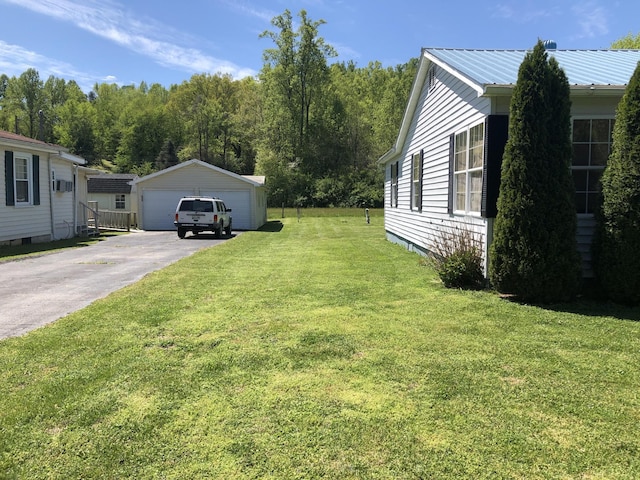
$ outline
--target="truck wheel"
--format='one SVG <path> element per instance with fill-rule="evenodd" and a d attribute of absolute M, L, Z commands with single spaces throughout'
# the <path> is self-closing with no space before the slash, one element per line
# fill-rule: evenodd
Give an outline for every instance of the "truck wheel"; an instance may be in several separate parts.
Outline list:
<path fill-rule="evenodd" d="M 182 228 L 178 228 L 178 237 L 181 239 L 185 238 L 186 233 L 186 229 Z"/>
<path fill-rule="evenodd" d="M 223 229 L 223 225 L 221 223 L 215 230 L 215 237 L 217 238 L 221 238 Z"/>
<path fill-rule="evenodd" d="M 232 224 L 230 220 L 229 225 L 228 224 L 225 228 L 225 234 L 227 237 L 231 237 L 232 233 Z"/>

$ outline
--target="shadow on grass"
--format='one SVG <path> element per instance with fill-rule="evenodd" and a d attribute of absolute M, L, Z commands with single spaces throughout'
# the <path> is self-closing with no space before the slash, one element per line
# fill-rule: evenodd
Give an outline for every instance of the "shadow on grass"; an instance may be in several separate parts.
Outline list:
<path fill-rule="evenodd" d="M 504 300 L 523 305 L 531 305 L 543 309 L 560 313 L 568 313 L 586 316 L 605 317 L 612 317 L 621 320 L 640 322 L 640 306 L 634 306 L 618 304 L 598 298 L 590 297 L 581 297 L 571 302 L 564 302 L 544 304 L 545 303 L 525 302 L 521 301 L 515 297 L 508 296 L 504 296 Z"/>
<path fill-rule="evenodd" d="M 8 246 L 0 246 L 0 262 L 18 260 L 31 257 L 53 253 L 70 248 L 76 248 L 89 246 L 105 240 L 111 237 L 123 234 L 114 232 L 103 232 L 97 237 L 76 237 L 69 239 L 60 240 L 49 242 L 28 244 L 24 245 Z"/>
<path fill-rule="evenodd" d="M 269 221 L 259 228 L 257 231 L 262 232 L 269 232 L 276 233 L 281 231 L 284 227 L 283 223 L 279 220 L 271 220 L 273 221 Z"/>

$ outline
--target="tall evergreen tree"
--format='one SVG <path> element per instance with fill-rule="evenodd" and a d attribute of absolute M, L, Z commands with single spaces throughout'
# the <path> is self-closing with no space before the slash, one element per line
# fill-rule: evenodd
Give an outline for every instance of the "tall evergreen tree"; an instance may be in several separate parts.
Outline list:
<path fill-rule="evenodd" d="M 612 300 L 623 303 L 640 304 L 640 256 L 637 251 L 640 246 L 640 63 L 639 63 L 618 106 L 613 135 L 612 152 L 602 177 L 602 205 L 597 217 L 596 236 L 594 242 L 595 271 L 600 284 L 604 291 Z"/>
<path fill-rule="evenodd" d="M 555 59 L 549 60 L 543 44 L 540 40 L 531 52 L 527 54 L 520 67 L 510 106 L 509 137 L 503 159 L 497 217 L 495 221 L 494 236 L 490 251 L 490 279 L 499 292 L 514 294 L 524 301 L 550 302 L 570 299 L 577 293 L 580 277 L 580 267 L 576 244 L 576 216 L 574 200 L 574 187 L 570 175 L 571 155 L 569 86 L 566 76 Z"/>

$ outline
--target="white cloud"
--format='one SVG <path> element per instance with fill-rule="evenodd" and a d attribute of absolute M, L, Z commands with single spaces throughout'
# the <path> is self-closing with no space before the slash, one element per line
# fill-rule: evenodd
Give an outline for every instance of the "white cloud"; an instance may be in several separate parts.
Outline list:
<path fill-rule="evenodd" d="M 76 81 L 84 91 L 88 91 L 92 89 L 94 84 L 102 79 L 98 77 L 93 77 L 83 72 L 78 71 L 68 63 L 46 57 L 17 45 L 10 44 L 0 40 L 0 70 L 9 76 L 19 76 L 27 70 L 31 68 L 38 70 L 41 80 L 45 80 L 52 75 L 56 77 L 63 78 Z"/>
<path fill-rule="evenodd" d="M 503 3 L 496 5 L 492 15 L 495 18 L 501 18 L 510 20 L 514 20 L 518 23 L 526 23 L 535 22 L 541 19 L 556 17 L 560 15 L 560 7 L 554 6 L 547 8 L 541 7 L 536 3 L 527 2 L 525 3 L 520 2 L 515 5 Z"/>
<path fill-rule="evenodd" d="M 230 62 L 212 57 L 195 48 L 191 48 L 174 43 L 177 37 L 180 42 L 186 42 L 186 35 L 182 35 L 177 32 L 171 32 L 169 27 L 162 26 L 149 19 L 142 21 L 133 17 L 119 4 L 105 0 L 87 0 L 81 3 L 70 0 L 4 0 L 7 2 L 56 19 L 74 24 L 75 26 L 137 53 L 148 57 L 160 65 L 194 73 L 204 72 L 229 74 L 236 78 L 256 74 L 251 70 L 240 67 Z M 168 30 L 171 34 L 171 39 L 166 38 Z"/>
<path fill-rule="evenodd" d="M 577 36 L 577 38 L 591 38 L 607 34 L 609 31 L 607 9 L 599 5 L 595 2 L 588 2 L 585 4 L 576 4 L 572 9 L 578 23 L 580 25 L 581 31 Z"/>

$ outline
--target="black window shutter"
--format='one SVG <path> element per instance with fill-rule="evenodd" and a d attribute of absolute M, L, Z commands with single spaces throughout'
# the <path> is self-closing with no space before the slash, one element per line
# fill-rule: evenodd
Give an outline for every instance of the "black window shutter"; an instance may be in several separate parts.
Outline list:
<path fill-rule="evenodd" d="M 481 210 L 481 216 L 485 218 L 495 218 L 497 214 L 497 201 L 499 192 L 501 177 L 501 167 L 503 154 L 508 137 L 508 115 L 490 115 L 486 118 L 485 125 L 485 137 L 482 193 Z"/>
<path fill-rule="evenodd" d="M 15 205 L 14 184 L 14 171 L 13 156 L 13 152 L 9 151 L 5 151 L 5 179 L 6 189 L 5 187 L 6 195 L 6 205 L 11 206 Z"/>
<path fill-rule="evenodd" d="M 422 212 L 423 196 L 423 180 L 424 158 L 424 149 L 421 149 L 420 153 L 419 178 L 419 199 L 418 210 Z"/>
<path fill-rule="evenodd" d="M 449 167 L 448 190 L 448 194 L 447 213 L 452 214 L 454 210 L 454 188 L 455 148 L 455 135 L 451 133 L 449 141 Z"/>
<path fill-rule="evenodd" d="M 39 155 L 33 155 L 32 160 L 33 182 L 33 205 L 40 205 L 40 176 L 39 159 Z"/>

